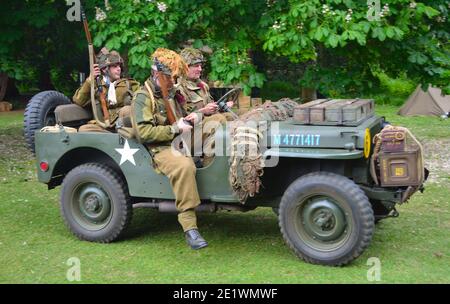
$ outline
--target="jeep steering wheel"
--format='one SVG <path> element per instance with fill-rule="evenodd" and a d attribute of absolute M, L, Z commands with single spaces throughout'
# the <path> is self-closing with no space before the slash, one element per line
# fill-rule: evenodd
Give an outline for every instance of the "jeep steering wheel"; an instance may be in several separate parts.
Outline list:
<path fill-rule="evenodd" d="M 239 95 L 242 89 L 238 87 L 239 88 L 234 88 L 229 91 L 220 98 L 216 103 L 219 107 L 220 108 L 222 108 L 221 104 L 227 104 L 225 103 L 231 100 L 234 104 L 238 99 Z M 232 98 L 229 98 L 230 97 Z"/>

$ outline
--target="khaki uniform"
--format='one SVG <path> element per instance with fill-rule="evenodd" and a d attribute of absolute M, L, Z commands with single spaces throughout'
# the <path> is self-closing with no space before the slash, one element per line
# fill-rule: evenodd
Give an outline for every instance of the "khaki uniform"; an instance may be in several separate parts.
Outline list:
<path fill-rule="evenodd" d="M 214 101 L 210 93 L 210 90 L 208 85 L 200 79 L 193 80 L 186 79 L 182 81 L 181 89 L 181 93 L 186 100 L 186 108 L 189 113 L 195 112 L 204 107 L 209 103 Z M 212 120 L 214 116 L 216 121 L 223 122 L 235 120 L 231 113 L 226 112 L 224 113 L 217 113 L 207 117 L 206 119 Z"/>
<path fill-rule="evenodd" d="M 199 79 L 194 81 L 187 79 L 182 82 L 181 89 L 182 94 L 186 100 L 187 104 L 187 112 L 194 112 L 204 107 L 209 103 L 213 101 L 213 99 L 209 91 L 209 87 L 206 83 Z"/>
<path fill-rule="evenodd" d="M 171 142 L 179 133 L 179 128 L 169 124 L 163 98 L 156 90 L 150 80 L 147 80 L 143 89 L 136 92 L 131 108 L 131 118 L 133 127 L 140 142 L 147 145 L 154 161 L 155 169 L 168 177 L 175 195 L 175 203 L 179 212 L 178 219 L 185 232 L 191 229 L 197 229 L 197 222 L 194 208 L 200 204 L 200 199 L 195 178 L 196 170 L 195 164 L 190 156 L 186 156 L 175 150 L 170 148 Z M 173 98 L 169 98 L 169 103 L 172 108 L 177 120 L 187 115 L 185 108 Z"/>
<path fill-rule="evenodd" d="M 214 149 L 214 133 L 217 128 L 225 124 L 227 120 L 233 120 L 234 118 L 228 113 L 218 113 L 208 116 L 204 116 L 200 127 L 195 130 L 192 140 L 193 146 L 192 155 L 201 156 L 204 152 L 205 156 L 202 166 L 206 166 L 212 161 L 214 157 L 212 153 Z M 209 102 L 214 102 L 212 97 L 209 92 L 209 87 L 206 83 L 199 79 L 195 80 L 184 79 L 181 84 L 181 93 L 186 103 L 186 109 L 189 113 L 194 112 L 198 112 L 198 110 L 205 107 Z M 201 147 L 202 151 L 197 150 Z"/>
<path fill-rule="evenodd" d="M 131 102 L 134 92 L 138 90 L 140 85 L 136 80 L 123 78 L 116 81 L 115 83 L 115 87 L 117 103 L 114 105 L 107 104 L 110 117 L 110 123 L 112 124 L 120 117 L 124 117 L 129 116 L 129 106 Z M 73 97 L 74 104 L 84 107 L 90 106 L 90 80 L 89 77 L 75 93 Z M 80 127 L 79 131 L 106 131 L 92 121 L 88 124 Z M 105 82 L 102 79 L 102 87 L 107 97 L 108 88 Z M 98 92 L 96 88 L 95 93 L 95 98 L 99 100 Z"/>

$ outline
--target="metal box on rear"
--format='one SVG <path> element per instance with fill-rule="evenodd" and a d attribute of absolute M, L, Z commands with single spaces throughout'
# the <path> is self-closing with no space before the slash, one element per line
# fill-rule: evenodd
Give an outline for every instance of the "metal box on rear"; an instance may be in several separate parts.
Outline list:
<path fill-rule="evenodd" d="M 419 155 L 419 149 L 414 151 L 408 151 L 396 153 L 389 153 L 381 152 L 379 156 L 380 160 L 380 176 L 381 186 L 386 187 L 405 186 L 403 185 L 418 186 L 421 182 L 421 169 L 418 164 L 421 163 L 418 161 Z"/>

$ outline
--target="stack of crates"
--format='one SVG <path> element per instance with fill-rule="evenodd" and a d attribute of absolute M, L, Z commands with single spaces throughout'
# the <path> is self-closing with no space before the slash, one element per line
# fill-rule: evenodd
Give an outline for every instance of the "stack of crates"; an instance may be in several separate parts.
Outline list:
<path fill-rule="evenodd" d="M 318 99 L 304 104 L 298 105 L 294 111 L 294 121 L 301 124 L 320 125 L 333 125 L 356 126 L 365 120 L 374 115 L 374 101 L 371 99 Z"/>

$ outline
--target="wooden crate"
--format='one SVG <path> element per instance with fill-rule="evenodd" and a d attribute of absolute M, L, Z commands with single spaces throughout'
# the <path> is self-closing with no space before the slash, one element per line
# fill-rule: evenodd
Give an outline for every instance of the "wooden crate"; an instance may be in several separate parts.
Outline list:
<path fill-rule="evenodd" d="M 251 101 L 251 106 L 254 107 L 262 105 L 262 98 L 252 98 Z"/>
<path fill-rule="evenodd" d="M 369 117 L 373 116 L 374 108 L 373 100 L 359 99 L 319 99 L 297 106 L 294 111 L 294 120 L 301 124 L 326 125 L 357 125 Z"/>
<path fill-rule="evenodd" d="M 251 97 L 249 96 L 244 95 L 243 92 L 241 92 L 238 98 L 238 108 L 241 109 L 246 109 L 248 110 L 251 106 Z"/>

